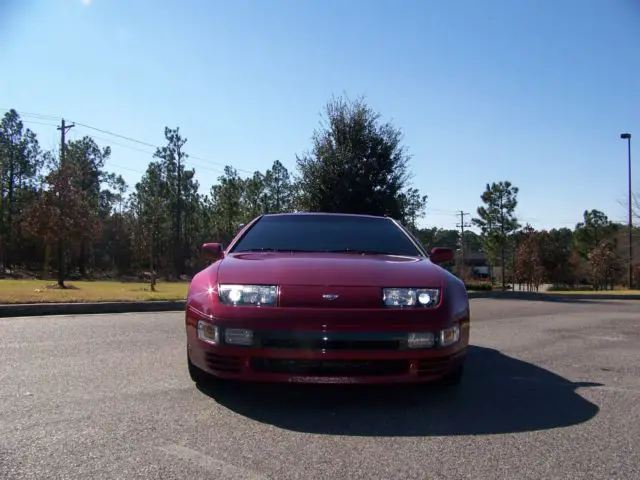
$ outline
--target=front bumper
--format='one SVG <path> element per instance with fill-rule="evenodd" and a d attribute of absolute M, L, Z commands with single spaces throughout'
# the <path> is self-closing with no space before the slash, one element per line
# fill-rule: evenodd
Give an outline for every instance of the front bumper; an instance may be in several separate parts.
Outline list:
<path fill-rule="evenodd" d="M 407 333 L 401 330 L 383 332 L 327 331 L 255 330 L 253 346 L 231 346 L 224 344 L 212 345 L 198 339 L 194 325 L 187 325 L 188 348 L 191 362 L 206 372 L 219 378 L 261 382 L 366 384 L 383 383 L 417 383 L 434 381 L 453 371 L 465 361 L 469 337 L 469 322 L 467 318 L 459 322 L 460 334 L 458 342 L 447 347 L 413 349 L 408 347 L 406 340 Z"/>

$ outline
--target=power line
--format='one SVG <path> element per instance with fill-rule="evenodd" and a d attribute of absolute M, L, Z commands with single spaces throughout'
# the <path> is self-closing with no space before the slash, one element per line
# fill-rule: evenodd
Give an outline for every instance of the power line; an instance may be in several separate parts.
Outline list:
<path fill-rule="evenodd" d="M 147 142 L 143 141 L 127 136 L 115 133 L 102 129 L 85 124 L 80 122 L 76 122 L 77 125 L 86 128 L 115 137 L 119 138 L 135 143 L 149 147 L 154 148 L 159 148 L 158 146 Z"/>
<path fill-rule="evenodd" d="M 564 224 L 566 225 L 579 223 L 582 219 L 578 220 L 560 219 L 553 220 L 546 219 L 548 220 L 543 220 L 535 218 L 529 217 L 518 217 L 518 220 L 522 222 L 523 221 L 529 223 L 547 223 Z"/>
<path fill-rule="evenodd" d="M 134 143 L 155 149 L 162 148 L 159 146 L 139 139 L 100 128 L 81 122 L 75 121 L 75 125 L 128 141 Z M 40 120 L 57 120 L 58 117 L 42 114 L 20 111 L 16 111 L 20 116 L 36 118 Z M 213 164 L 223 168 L 228 166 L 220 162 L 216 162 L 202 157 L 189 154 L 187 158 L 199 161 Z M 249 174 L 253 174 L 254 172 L 243 168 L 233 167 L 235 170 Z M 201 168 L 209 169 L 214 172 L 219 173 L 223 171 L 200 165 Z M 3 107 L 2 111 L 9 111 L 12 109 L 4 109 Z M 39 124 L 33 120 L 29 120 L 29 122 Z M 48 124 L 42 124 L 48 126 L 55 126 Z"/>
<path fill-rule="evenodd" d="M 115 145 L 152 156 L 155 152 L 136 147 L 123 143 L 117 142 L 111 139 L 92 134 L 91 137 L 96 140 L 101 140 L 108 143 L 110 145 Z M 196 167 L 216 173 L 225 173 L 220 169 L 215 169 L 199 163 L 195 163 Z M 29 119 L 30 120 L 24 120 L 24 123 L 48 126 L 53 128 L 57 125 L 37 121 Z M 128 170 L 144 174 L 144 171 L 137 170 L 117 165 L 109 161 L 109 165 Z M 138 143 L 152 147 L 158 148 L 145 142 L 138 141 Z M 189 156 L 190 159 L 195 159 L 201 161 L 198 157 Z M 76 126 L 85 126 L 82 124 L 76 123 Z"/>
<path fill-rule="evenodd" d="M 30 117 L 39 118 L 45 120 L 52 120 L 56 121 L 61 117 L 57 116 L 35 113 L 20 111 L 15 111 L 22 117 Z M 8 112 L 11 111 L 16 109 L 11 109 L 1 108 L 0 111 Z"/>
<path fill-rule="evenodd" d="M 451 216 L 456 216 L 456 218 L 459 214 L 459 212 L 457 211 L 440 209 L 427 207 L 426 209 L 426 213 L 430 213 L 430 212 L 443 214 Z"/>
<path fill-rule="evenodd" d="M 25 120 L 27 121 L 23 121 L 23 123 L 35 124 L 36 125 L 48 126 L 54 128 L 58 126 L 55 124 L 48 123 L 36 121 L 34 120 Z"/>
<path fill-rule="evenodd" d="M 138 148 L 103 137 L 95 135 L 91 135 L 92 138 L 106 142 L 110 145 L 114 145 L 129 149 L 135 151 L 147 154 L 153 157 L 154 152 L 140 148 Z M 201 169 L 207 170 L 216 173 L 223 173 L 223 171 L 219 169 L 215 169 L 207 166 L 196 163 L 195 166 Z M 194 157 L 188 156 L 191 160 Z"/>
<path fill-rule="evenodd" d="M 157 145 L 127 136 L 116 133 L 76 121 L 76 124 L 79 126 L 106 134 L 111 136 L 119 138 L 135 143 L 156 149 L 161 148 Z M 189 154 L 188 158 L 210 163 L 223 167 L 227 166 L 222 163 L 213 161 Z M 237 171 L 253 174 L 253 172 L 245 169 L 234 167 Z"/>
<path fill-rule="evenodd" d="M 522 222 L 537 223 L 542 223 L 569 224 L 573 224 L 577 223 L 582 220 L 561 219 L 551 220 L 542 220 L 538 218 L 530 217 L 524 217 L 518 216 L 518 220 Z M 442 209 L 426 207 L 426 214 L 432 213 L 458 217 L 460 216 L 460 211 Z M 471 214 L 465 212 L 465 216 Z"/>

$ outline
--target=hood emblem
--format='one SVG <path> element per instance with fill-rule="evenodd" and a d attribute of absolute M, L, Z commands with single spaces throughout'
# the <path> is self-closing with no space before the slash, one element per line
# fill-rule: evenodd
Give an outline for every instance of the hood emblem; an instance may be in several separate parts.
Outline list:
<path fill-rule="evenodd" d="M 339 296 L 338 294 L 328 293 L 322 295 L 322 298 L 329 301 L 337 299 Z"/>

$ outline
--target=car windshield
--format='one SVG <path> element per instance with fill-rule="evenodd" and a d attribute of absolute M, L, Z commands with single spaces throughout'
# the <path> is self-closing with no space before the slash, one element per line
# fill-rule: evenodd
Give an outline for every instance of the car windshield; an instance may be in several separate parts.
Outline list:
<path fill-rule="evenodd" d="M 423 256 L 403 230 L 389 219 L 384 218 L 330 215 L 315 215 L 293 214 L 292 215 L 266 216 L 260 219 L 240 240 L 233 249 L 233 253 L 253 251 L 318 252 L 329 252 L 371 255 L 382 254 L 412 256 Z"/>

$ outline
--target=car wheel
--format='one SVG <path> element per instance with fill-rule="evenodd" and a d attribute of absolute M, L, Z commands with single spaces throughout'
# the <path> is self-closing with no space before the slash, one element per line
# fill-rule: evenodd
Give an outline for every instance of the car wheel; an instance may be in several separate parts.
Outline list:
<path fill-rule="evenodd" d="M 463 365 L 458 366 L 455 370 L 447 374 L 438 381 L 437 384 L 444 387 L 454 387 L 458 386 L 461 382 L 464 375 L 464 363 Z"/>

